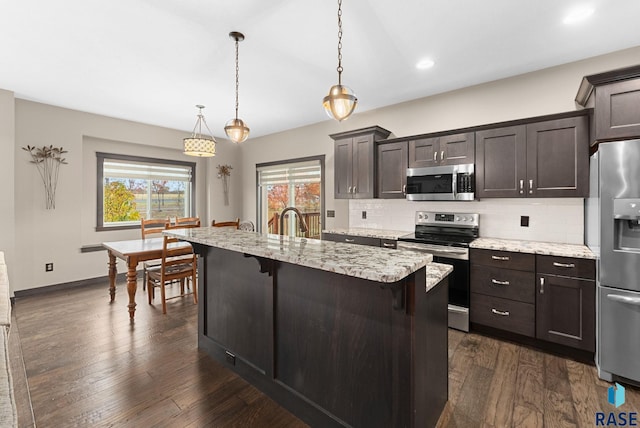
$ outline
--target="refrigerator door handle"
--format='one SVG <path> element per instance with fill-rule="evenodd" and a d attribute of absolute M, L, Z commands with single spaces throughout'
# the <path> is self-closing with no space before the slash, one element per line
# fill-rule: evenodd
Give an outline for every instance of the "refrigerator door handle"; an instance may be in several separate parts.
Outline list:
<path fill-rule="evenodd" d="M 631 304 L 631 305 L 640 306 L 640 298 L 634 298 L 620 295 L 612 294 L 607 294 L 607 299 L 622 303 Z"/>

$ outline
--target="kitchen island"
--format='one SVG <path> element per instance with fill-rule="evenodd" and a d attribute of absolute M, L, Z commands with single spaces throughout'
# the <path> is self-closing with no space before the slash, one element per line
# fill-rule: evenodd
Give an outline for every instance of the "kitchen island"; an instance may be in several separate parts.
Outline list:
<path fill-rule="evenodd" d="M 312 426 L 397 427 L 434 427 L 447 400 L 448 365 L 447 360 L 447 276 L 450 270 L 446 265 L 431 265 L 431 256 L 412 252 L 214 228 L 197 228 L 166 231 L 169 235 L 191 242 L 199 255 L 198 280 L 199 293 L 198 346 L 215 359 L 230 368 Z"/>

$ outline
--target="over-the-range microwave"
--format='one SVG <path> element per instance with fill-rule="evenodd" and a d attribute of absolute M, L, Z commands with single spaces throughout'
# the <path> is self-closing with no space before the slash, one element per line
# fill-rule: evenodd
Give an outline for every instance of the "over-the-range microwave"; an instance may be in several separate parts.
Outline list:
<path fill-rule="evenodd" d="M 475 181 L 474 170 L 474 164 L 463 164 L 459 165 L 454 165 L 414 168 L 407 168 L 406 200 L 425 201 L 450 200 L 469 201 L 474 200 Z"/>

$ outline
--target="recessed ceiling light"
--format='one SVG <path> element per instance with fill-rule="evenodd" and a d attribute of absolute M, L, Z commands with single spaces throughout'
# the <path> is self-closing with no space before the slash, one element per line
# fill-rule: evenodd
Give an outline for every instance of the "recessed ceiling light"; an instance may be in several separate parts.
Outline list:
<path fill-rule="evenodd" d="M 574 24 L 582 21 L 586 19 L 594 13 L 594 9 L 589 6 L 581 6 L 583 7 L 576 8 L 569 12 L 569 14 L 564 18 L 563 23 L 566 24 Z"/>
<path fill-rule="evenodd" d="M 416 68 L 421 70 L 425 70 L 430 68 L 434 66 L 435 62 L 431 59 L 427 58 L 421 60 L 416 64 Z"/>

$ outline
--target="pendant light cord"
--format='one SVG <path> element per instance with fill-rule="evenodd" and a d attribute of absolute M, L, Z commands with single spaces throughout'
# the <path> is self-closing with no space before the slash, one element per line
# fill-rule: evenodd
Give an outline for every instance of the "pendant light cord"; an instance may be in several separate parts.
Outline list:
<path fill-rule="evenodd" d="M 342 52 L 341 54 L 342 46 L 342 10 L 341 8 L 342 4 L 342 0 L 338 0 L 338 58 L 338 65 L 337 69 L 338 73 L 338 84 L 341 85 L 341 76 L 343 69 L 341 62 L 342 60 Z"/>
<path fill-rule="evenodd" d="M 238 49 L 239 41 L 237 37 L 235 40 L 236 58 L 235 57 L 236 66 L 236 78 L 235 82 L 236 86 L 235 97 L 235 101 L 236 121 L 238 118 L 238 114 L 239 104 L 238 99 L 239 77 L 239 70 Z"/>

